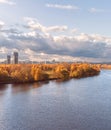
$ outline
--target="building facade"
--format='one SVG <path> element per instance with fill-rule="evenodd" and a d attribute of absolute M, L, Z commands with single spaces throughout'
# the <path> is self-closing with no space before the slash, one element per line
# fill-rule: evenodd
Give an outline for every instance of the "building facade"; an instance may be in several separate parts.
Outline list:
<path fill-rule="evenodd" d="M 7 64 L 10 64 L 11 62 L 11 56 L 9 55 L 7 55 Z"/>
<path fill-rule="evenodd" d="M 14 52 L 13 55 L 13 60 L 14 64 L 18 64 L 18 52 Z"/>

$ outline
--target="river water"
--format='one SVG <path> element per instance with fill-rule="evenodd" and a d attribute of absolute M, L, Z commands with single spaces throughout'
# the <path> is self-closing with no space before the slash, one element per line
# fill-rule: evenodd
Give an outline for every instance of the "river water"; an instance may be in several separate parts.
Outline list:
<path fill-rule="evenodd" d="M 16 84 L 0 85 L 0 130 L 111 130 L 111 70 L 102 70 L 100 75 L 98 76 L 88 78 L 78 79 L 74 79 L 66 82 L 62 82 L 52 81 L 43 83 L 21 84 Z"/>

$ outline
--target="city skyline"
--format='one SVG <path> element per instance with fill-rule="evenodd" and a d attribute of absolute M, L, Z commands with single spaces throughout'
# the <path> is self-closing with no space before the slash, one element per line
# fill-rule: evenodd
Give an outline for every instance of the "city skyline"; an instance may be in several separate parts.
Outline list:
<path fill-rule="evenodd" d="M 13 55 L 9 55 L 8 53 L 7 58 L 7 60 L 4 60 L 4 63 L 11 64 L 18 64 L 19 62 L 19 53 L 17 52 L 13 52 Z"/>
<path fill-rule="evenodd" d="M 39 61 L 43 61 L 47 60 L 51 61 L 54 59 L 57 61 L 77 61 L 100 62 L 111 62 L 111 43 L 110 26 L 111 20 L 110 15 L 111 11 L 110 7 L 111 1 L 109 0 L 98 1 L 94 0 L 89 2 L 88 0 L 84 1 L 78 0 L 61 0 L 63 1 L 57 0 L 52 1 L 46 0 L 38 0 L 33 2 L 30 0 L 0 0 L 0 63 L 6 59 L 6 55 L 16 51 L 20 53 L 20 60 Z"/>

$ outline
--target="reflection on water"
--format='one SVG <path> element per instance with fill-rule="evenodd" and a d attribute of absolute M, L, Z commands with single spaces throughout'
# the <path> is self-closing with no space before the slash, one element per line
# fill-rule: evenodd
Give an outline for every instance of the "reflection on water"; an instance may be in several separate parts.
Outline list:
<path fill-rule="evenodd" d="M 0 92 L 1 92 L 7 89 L 7 85 L 1 84 L 0 87 Z"/>
<path fill-rule="evenodd" d="M 0 85 L 0 130 L 111 130 L 111 93 L 111 71 L 107 70 L 103 70 L 100 76 L 93 77 L 73 80 L 61 82 L 62 81 L 55 81 L 26 84 L 16 84 Z"/>
<path fill-rule="evenodd" d="M 19 84 L 7 84 L 9 85 L 1 84 L 0 87 L 0 94 L 3 93 L 7 92 L 10 88 L 12 93 L 25 92 L 29 91 L 34 88 L 38 88 L 41 87 L 41 86 L 49 83 L 49 81 L 43 81 L 45 82 L 41 82 L 35 83 L 37 82 L 33 83 L 29 83 Z"/>

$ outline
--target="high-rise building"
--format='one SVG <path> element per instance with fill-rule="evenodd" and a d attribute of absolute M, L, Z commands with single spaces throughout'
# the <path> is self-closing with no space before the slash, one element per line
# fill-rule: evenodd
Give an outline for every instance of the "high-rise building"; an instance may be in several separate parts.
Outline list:
<path fill-rule="evenodd" d="M 13 60 L 14 64 L 18 64 L 18 52 L 14 52 L 13 55 L 14 60 L 13 58 Z"/>
<path fill-rule="evenodd" d="M 10 64 L 11 62 L 11 56 L 9 55 L 7 55 L 7 64 Z"/>

